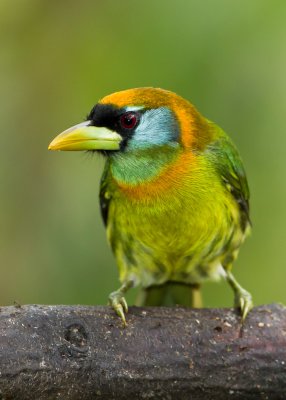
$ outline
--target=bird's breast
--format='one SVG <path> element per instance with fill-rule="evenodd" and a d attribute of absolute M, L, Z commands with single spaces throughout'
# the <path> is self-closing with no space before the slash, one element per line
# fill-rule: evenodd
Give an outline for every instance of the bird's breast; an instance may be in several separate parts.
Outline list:
<path fill-rule="evenodd" d="M 147 286 L 152 283 L 151 279 L 158 283 L 177 277 L 181 274 L 186 275 L 187 265 L 192 267 L 200 264 L 204 260 L 211 259 L 212 254 L 219 254 L 232 234 L 236 217 L 238 220 L 238 210 L 231 197 L 224 189 L 219 179 L 205 163 L 197 161 L 190 166 L 190 158 L 182 157 L 176 168 L 170 168 L 164 172 L 159 179 L 139 185 L 116 184 L 113 188 L 113 197 L 110 203 L 108 222 L 108 237 L 118 262 L 122 281 L 127 273 L 140 276 L 139 281 Z"/>
<path fill-rule="evenodd" d="M 121 193 L 126 198 L 131 202 L 138 202 L 143 204 L 147 203 L 151 205 L 162 202 L 167 197 L 178 197 L 185 186 L 189 184 L 191 180 L 196 180 L 196 174 L 192 173 L 196 168 L 196 160 L 191 152 L 184 152 L 178 155 L 174 153 L 172 162 L 166 162 L 161 166 L 157 168 L 158 172 L 149 179 L 142 180 L 135 184 L 122 180 L 116 180 L 117 191 Z M 153 165 L 156 161 L 150 160 L 149 164 L 141 165 L 142 173 L 146 170 L 152 170 Z"/>
<path fill-rule="evenodd" d="M 153 247 L 157 247 L 163 251 L 171 251 L 181 252 L 190 247 L 193 242 L 204 242 L 210 238 L 214 231 L 227 229 L 238 213 L 237 208 L 230 194 L 226 191 L 217 175 L 204 157 L 195 156 L 189 152 L 183 152 L 175 161 L 168 166 L 154 179 L 134 185 L 123 182 L 113 181 L 113 199 L 110 206 L 109 224 L 117 225 L 117 234 L 128 230 L 130 235 L 143 241 Z"/>

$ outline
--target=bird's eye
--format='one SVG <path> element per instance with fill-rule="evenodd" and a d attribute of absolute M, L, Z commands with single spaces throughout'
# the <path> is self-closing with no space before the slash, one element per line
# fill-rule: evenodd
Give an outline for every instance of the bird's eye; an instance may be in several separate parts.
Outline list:
<path fill-rule="evenodd" d="M 137 123 L 138 119 L 138 115 L 136 113 L 132 112 L 128 112 L 122 115 L 121 114 L 120 121 L 121 127 L 125 129 L 130 129 L 134 128 Z"/>

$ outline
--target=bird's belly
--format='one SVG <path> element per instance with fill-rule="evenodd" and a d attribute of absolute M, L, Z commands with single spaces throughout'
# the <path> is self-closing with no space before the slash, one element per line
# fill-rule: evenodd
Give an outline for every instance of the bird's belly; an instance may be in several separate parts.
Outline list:
<path fill-rule="evenodd" d="M 193 213 L 185 207 L 160 209 L 150 207 L 130 208 L 114 204 L 114 213 L 117 217 L 112 219 L 108 227 L 108 235 L 117 260 L 121 281 L 131 280 L 146 287 L 155 284 L 161 284 L 169 280 L 188 283 L 197 283 L 203 280 L 216 277 L 221 267 L 222 256 L 226 251 L 226 243 L 230 241 L 230 237 L 233 233 L 233 228 L 228 218 L 217 210 L 201 210 L 201 215 L 197 212 Z"/>

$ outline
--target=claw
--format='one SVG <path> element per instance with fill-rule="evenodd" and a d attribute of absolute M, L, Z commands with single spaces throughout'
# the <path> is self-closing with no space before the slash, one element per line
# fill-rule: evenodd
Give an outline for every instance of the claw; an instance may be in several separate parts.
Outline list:
<path fill-rule="evenodd" d="M 121 319 L 125 328 L 126 324 L 127 326 L 126 322 L 125 313 L 124 315 L 123 306 L 119 303 L 115 305 L 113 305 L 113 307 L 117 314 Z"/>
<path fill-rule="evenodd" d="M 235 306 L 239 308 L 241 312 L 241 321 L 243 324 L 249 312 L 253 307 L 253 303 L 251 294 L 238 284 L 234 277 L 231 273 L 230 271 L 226 271 L 227 277 L 227 279 L 235 293 Z"/>
<path fill-rule="evenodd" d="M 241 292 L 240 302 L 240 306 L 242 323 L 244 322 L 246 317 L 249 312 L 253 307 L 253 304 L 251 295 L 247 292 L 246 291 L 242 293 Z"/>
<path fill-rule="evenodd" d="M 242 290 L 238 290 L 235 297 L 235 306 L 239 308 L 241 312 L 241 319 L 242 323 L 245 321 L 246 317 L 251 309 L 253 308 L 253 302 L 250 293 L 243 289 Z"/>
<path fill-rule="evenodd" d="M 109 303 L 121 319 L 125 328 L 127 326 L 125 315 L 128 311 L 128 306 L 126 301 L 124 297 L 124 293 L 135 284 L 133 280 L 129 280 L 129 281 L 124 282 L 120 288 L 109 295 Z"/>
<path fill-rule="evenodd" d="M 121 319 L 125 328 L 127 326 L 125 315 L 128 311 L 128 306 L 126 301 L 121 291 L 119 289 L 118 291 L 112 292 L 109 296 L 109 303 Z"/>
<path fill-rule="evenodd" d="M 121 304 L 125 313 L 128 313 L 128 305 L 124 297 L 122 297 L 121 300 Z"/>

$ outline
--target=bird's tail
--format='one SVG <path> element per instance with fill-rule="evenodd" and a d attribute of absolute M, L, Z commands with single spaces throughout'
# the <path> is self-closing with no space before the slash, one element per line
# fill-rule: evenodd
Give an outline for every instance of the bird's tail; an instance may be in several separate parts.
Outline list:
<path fill-rule="evenodd" d="M 187 284 L 176 282 L 168 282 L 162 285 L 155 285 L 141 290 L 138 296 L 136 303 L 139 306 L 170 306 L 179 305 L 187 307 L 193 307 L 198 308 L 202 307 L 202 300 L 201 296 L 200 285 L 196 284 Z"/>

